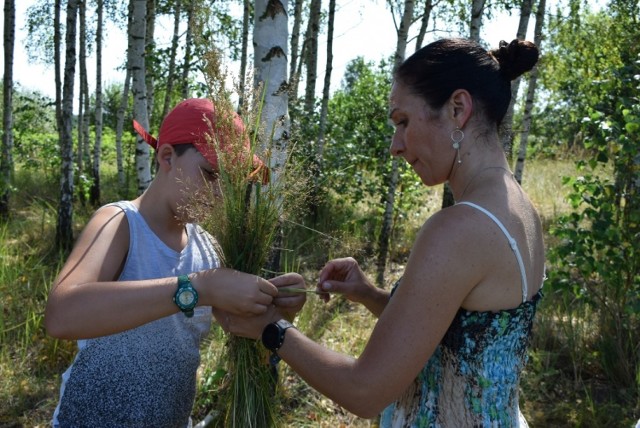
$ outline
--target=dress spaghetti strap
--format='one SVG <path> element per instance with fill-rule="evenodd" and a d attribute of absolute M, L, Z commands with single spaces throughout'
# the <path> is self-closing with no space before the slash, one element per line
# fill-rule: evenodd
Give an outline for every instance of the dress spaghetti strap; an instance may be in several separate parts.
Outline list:
<path fill-rule="evenodd" d="M 507 238 L 510 246 L 516 257 L 520 269 L 522 284 L 522 303 L 527 302 L 528 292 L 528 288 L 525 268 L 523 260 L 516 241 L 509 233 L 506 228 L 498 218 L 486 209 L 471 202 L 463 201 L 456 204 L 457 205 L 466 205 L 474 208 L 486 214 L 501 230 Z"/>

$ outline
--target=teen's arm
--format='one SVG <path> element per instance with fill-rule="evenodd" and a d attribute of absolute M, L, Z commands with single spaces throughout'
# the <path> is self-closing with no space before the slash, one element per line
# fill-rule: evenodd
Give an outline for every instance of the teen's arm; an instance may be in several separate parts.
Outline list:
<path fill-rule="evenodd" d="M 116 207 L 107 207 L 98 211 L 88 223 L 54 283 L 45 309 L 45 326 L 49 334 L 55 337 L 69 339 L 91 338 L 124 331 L 180 311 L 173 301 L 173 296 L 177 288 L 177 277 L 132 281 L 118 281 L 128 250 L 129 240 L 128 224 L 124 213 Z M 254 275 L 250 275 L 227 269 L 214 269 L 189 275 L 199 295 L 199 305 L 218 306 L 232 313 L 248 315 L 264 313 L 277 293 L 277 288 L 269 282 Z"/>

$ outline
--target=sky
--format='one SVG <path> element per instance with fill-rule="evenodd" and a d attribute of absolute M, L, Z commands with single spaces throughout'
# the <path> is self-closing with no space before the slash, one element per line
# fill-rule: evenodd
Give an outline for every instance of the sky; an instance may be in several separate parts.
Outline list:
<path fill-rule="evenodd" d="M 332 91 L 339 86 L 347 64 L 358 56 L 363 56 L 366 60 L 377 61 L 390 55 L 395 49 L 396 37 L 393 19 L 383 0 L 338 0 L 335 21 L 333 56 Z M 19 83 L 22 89 L 37 91 L 52 98 L 55 94 L 53 67 L 29 63 L 24 47 L 26 36 L 26 10 L 33 0 L 18 0 L 16 4 L 16 44 L 14 52 L 14 82 Z M 105 36 L 103 58 L 103 87 L 120 82 L 124 79 L 124 73 L 115 69 L 125 62 L 126 35 L 114 28 L 107 28 Z M 515 13 L 512 17 L 504 14 L 490 21 L 484 21 L 482 38 L 496 45 L 501 40 L 511 40 L 515 37 L 519 17 Z M 322 91 L 321 86 L 324 78 L 326 33 L 320 39 L 318 93 Z M 156 30 L 156 36 L 172 34 L 171 22 L 163 22 L 166 28 Z M 89 75 L 95 75 L 95 57 L 89 57 L 87 66 Z M 529 28 L 528 39 L 533 40 L 533 16 Z M 90 83 L 90 90 L 95 90 L 95 84 Z M 4 24 L 0 19 L 0 29 Z M 163 42 L 168 44 L 168 39 Z"/>

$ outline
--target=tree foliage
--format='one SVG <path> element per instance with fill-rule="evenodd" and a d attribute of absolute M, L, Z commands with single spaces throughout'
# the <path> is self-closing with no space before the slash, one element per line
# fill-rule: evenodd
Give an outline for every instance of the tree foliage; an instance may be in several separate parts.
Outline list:
<path fill-rule="evenodd" d="M 384 188 L 384 178 L 390 174 L 390 155 L 388 150 L 392 131 L 388 123 L 388 95 L 390 91 L 389 65 L 383 61 L 377 68 L 371 63 L 367 63 L 361 58 L 357 58 L 348 65 L 342 89 L 336 92 L 330 101 L 329 106 L 330 115 L 328 123 L 327 138 L 324 164 L 329 168 L 322 172 L 326 178 L 327 185 L 335 189 L 347 189 L 342 193 L 358 203 L 368 197 L 380 198 Z"/>
<path fill-rule="evenodd" d="M 379 229 L 379 223 L 385 207 L 385 199 L 392 173 L 392 160 L 389 148 L 393 131 L 388 121 L 388 98 L 391 87 L 391 62 L 382 60 L 379 64 L 365 61 L 362 57 L 355 59 L 348 64 L 340 89 L 335 92 L 329 102 L 329 112 L 323 159 L 324 168 L 320 172 L 320 181 L 326 194 L 339 194 L 342 206 L 355 206 L 362 204 L 369 207 L 368 219 L 363 219 L 368 225 L 367 230 L 375 231 L 367 237 L 369 246 L 375 245 Z M 395 218 L 405 218 L 408 211 L 413 211 L 424 187 L 413 171 L 401 161 L 399 185 L 396 191 Z M 306 131 L 313 135 L 316 129 L 311 125 Z M 403 224 L 395 223 L 393 227 L 400 231 Z M 315 152 L 311 146 L 309 156 L 313 156 Z M 311 138 L 302 141 L 315 141 Z"/>
<path fill-rule="evenodd" d="M 597 329 L 595 349 L 599 349 L 596 360 L 621 387 L 640 387 L 640 250 L 637 245 L 640 237 L 640 159 L 638 152 L 640 145 L 640 48 L 637 43 L 640 16 L 637 3 L 621 1 L 613 3 L 610 13 L 582 11 L 565 20 L 555 17 L 555 30 L 552 37 L 553 54 L 549 57 L 546 84 L 555 98 L 548 109 L 563 126 L 558 126 L 554 131 L 580 145 L 590 153 L 588 160 L 577 162 L 578 176 L 564 180 L 571 188 L 570 200 L 574 211 L 561 217 L 551 232 L 560 240 L 549 255 L 554 267 L 549 278 L 553 289 L 581 300 L 591 307 L 596 316 L 593 322 Z"/>

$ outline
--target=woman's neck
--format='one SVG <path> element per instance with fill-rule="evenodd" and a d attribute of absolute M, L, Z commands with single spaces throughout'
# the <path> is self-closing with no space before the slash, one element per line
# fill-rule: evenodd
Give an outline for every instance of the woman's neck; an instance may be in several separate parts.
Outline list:
<path fill-rule="evenodd" d="M 459 201 L 468 196 L 478 186 L 478 182 L 482 182 L 487 174 L 494 174 L 498 173 L 503 174 L 506 172 L 511 173 L 504 152 L 500 146 L 496 134 L 496 138 L 493 143 L 489 143 L 483 139 L 473 141 L 466 149 L 462 151 L 462 163 L 456 164 L 449 180 L 449 184 L 455 200 Z"/>

